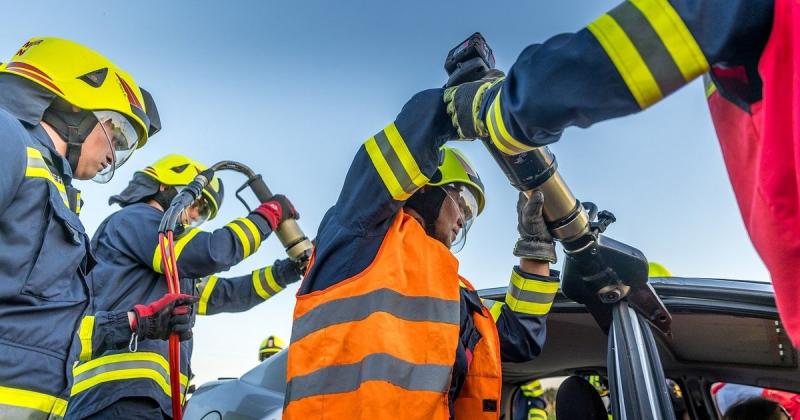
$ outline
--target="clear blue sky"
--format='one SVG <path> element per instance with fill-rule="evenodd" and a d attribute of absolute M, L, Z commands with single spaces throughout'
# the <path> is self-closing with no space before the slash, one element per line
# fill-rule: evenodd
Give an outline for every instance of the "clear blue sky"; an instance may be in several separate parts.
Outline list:
<path fill-rule="evenodd" d="M 31 36 L 58 36 L 81 42 L 103 53 L 134 75 L 138 82 L 152 92 L 160 108 L 164 129 L 120 169 L 110 184 L 77 183 L 86 201 L 81 217 L 90 233 L 115 209 L 106 205 L 108 196 L 121 190 L 134 172 L 170 152 L 184 153 L 208 164 L 223 159 L 241 160 L 263 174 L 273 191 L 288 194 L 302 214 L 301 225 L 312 236 L 325 210 L 334 202 L 349 164 L 361 142 L 390 122 L 412 93 L 444 83 L 443 59 L 449 49 L 474 31 L 481 31 L 493 46 L 500 69 L 507 69 L 525 46 L 558 33 L 576 30 L 615 5 L 616 1 L 562 0 L 555 2 L 468 1 L 338 2 L 316 0 L 224 2 L 194 1 L 142 1 L 130 2 L 44 1 L 6 4 L 0 32 L 0 61 L 4 61 Z M 696 82 L 642 114 L 581 129 L 568 129 L 561 142 L 553 146 L 565 178 L 579 199 L 596 202 L 619 218 L 607 233 L 638 248 L 679 275 L 769 280 L 766 271 L 747 238 L 725 171 L 700 84 Z M 237 376 L 255 364 L 259 341 L 272 332 L 288 338 L 296 285 L 250 312 L 197 319 L 194 367 L 198 383 L 220 376 Z M 461 272 L 479 288 L 507 285 L 516 233 L 515 193 L 479 143 L 460 143 L 479 170 L 487 187 L 487 209 L 472 227 L 465 249 L 459 254 Z M 283 256 L 278 241 L 272 237 L 259 252 L 229 272 L 239 276 Z M 228 195 L 219 217 L 206 227 L 218 227 L 245 212 L 232 194 L 243 178 L 225 174 Z"/>

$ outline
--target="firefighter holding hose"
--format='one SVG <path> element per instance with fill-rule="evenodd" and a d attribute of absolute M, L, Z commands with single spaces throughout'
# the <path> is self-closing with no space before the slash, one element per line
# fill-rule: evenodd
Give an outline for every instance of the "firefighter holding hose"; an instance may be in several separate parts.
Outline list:
<path fill-rule="evenodd" d="M 197 302 L 192 311 L 200 315 L 245 311 L 263 302 L 301 278 L 300 264 L 289 259 L 277 260 L 273 264 L 241 277 L 227 278 L 215 276 L 253 254 L 282 221 L 300 216 L 285 196 L 276 195 L 244 217 L 238 218 L 219 229 L 209 232 L 197 229 L 202 223 L 215 217 L 222 203 L 224 193 L 222 181 L 213 177 L 198 199 L 181 214 L 175 240 L 175 256 L 181 278 L 181 291 L 194 294 Z M 147 309 L 136 303 L 150 301 L 167 293 L 162 256 L 159 250 L 158 228 L 165 210 L 182 187 L 190 183 L 206 166 L 184 156 L 172 154 L 135 173 L 129 184 L 121 193 L 110 198 L 110 204 L 116 203 L 123 207 L 103 221 L 91 241 L 98 261 L 90 275 L 95 311 L 118 311 L 133 307 L 136 317 Z M 87 334 L 79 362 L 73 370 L 74 381 L 68 412 L 68 418 L 116 419 L 133 418 L 171 418 L 171 395 L 168 372 L 168 334 L 174 330 L 162 323 L 154 336 L 139 337 L 143 332 L 140 328 L 126 329 L 95 328 L 92 334 Z M 188 329 L 181 336 L 181 391 L 185 392 L 190 377 L 191 333 Z M 115 341 L 118 348 L 98 352 L 104 341 Z M 161 339 L 140 341 L 145 338 Z"/>

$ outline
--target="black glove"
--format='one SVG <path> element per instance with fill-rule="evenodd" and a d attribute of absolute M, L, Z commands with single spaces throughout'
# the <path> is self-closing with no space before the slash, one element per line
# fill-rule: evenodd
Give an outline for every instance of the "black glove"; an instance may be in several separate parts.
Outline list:
<path fill-rule="evenodd" d="M 489 138 L 489 133 L 485 123 L 479 116 L 483 96 L 487 89 L 502 81 L 505 76 L 503 71 L 492 69 L 483 78 L 477 81 L 469 82 L 445 89 L 444 100 L 447 106 L 447 111 L 451 118 L 452 124 L 456 130 L 460 139 Z"/>
<path fill-rule="evenodd" d="M 542 212 L 544 201 L 544 194 L 540 191 L 536 191 L 529 200 L 523 193 L 520 193 L 517 205 L 518 221 L 518 230 L 520 237 L 516 243 L 513 254 L 518 257 L 554 263 L 557 261 L 554 242 L 542 216 Z"/>
<path fill-rule="evenodd" d="M 301 262 L 295 261 L 287 257 L 286 259 L 276 260 L 272 267 L 272 273 L 275 280 L 281 287 L 285 287 L 289 284 L 295 283 L 302 278 L 303 272 L 301 265 Z"/>
<path fill-rule="evenodd" d="M 194 312 L 191 307 L 199 299 L 194 296 L 184 294 L 168 293 L 161 298 L 146 305 L 135 305 L 133 309 L 135 317 L 131 327 L 138 337 L 144 339 L 157 339 L 166 340 L 172 332 L 177 333 L 181 341 L 189 340 L 192 336 L 191 328 L 194 324 Z"/>
<path fill-rule="evenodd" d="M 299 219 L 300 216 L 288 198 L 278 193 L 268 200 L 264 202 L 257 208 L 253 212 L 258 214 L 265 218 L 271 229 L 275 231 L 281 222 L 290 218 L 295 219 Z"/>

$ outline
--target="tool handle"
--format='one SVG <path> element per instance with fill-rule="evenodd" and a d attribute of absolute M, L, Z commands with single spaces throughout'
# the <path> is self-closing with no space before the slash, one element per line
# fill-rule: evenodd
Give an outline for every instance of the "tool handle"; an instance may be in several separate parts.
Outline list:
<path fill-rule="evenodd" d="M 257 174 L 252 177 L 248 180 L 248 184 L 251 190 L 260 202 L 265 202 L 271 199 L 274 194 L 270 190 L 264 181 L 261 175 Z"/>

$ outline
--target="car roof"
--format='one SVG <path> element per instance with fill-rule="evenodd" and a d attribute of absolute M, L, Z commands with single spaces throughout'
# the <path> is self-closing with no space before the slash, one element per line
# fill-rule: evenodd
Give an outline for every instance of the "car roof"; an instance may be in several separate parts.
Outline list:
<path fill-rule="evenodd" d="M 704 382 L 732 382 L 800 392 L 800 371 L 798 367 L 798 352 L 792 346 L 785 331 L 779 322 L 771 284 L 751 281 L 703 278 L 667 277 L 649 279 L 651 284 L 673 316 L 671 337 L 653 328 L 666 375 L 672 378 L 702 378 Z M 524 363 L 504 363 L 504 381 L 509 382 L 521 382 L 536 378 L 566 375 L 582 371 L 605 370 L 607 353 L 607 337 L 584 307 L 566 297 L 559 290 L 547 322 L 547 340 L 541 355 L 537 359 Z M 504 301 L 506 287 L 480 290 L 481 297 L 499 301 Z"/>

